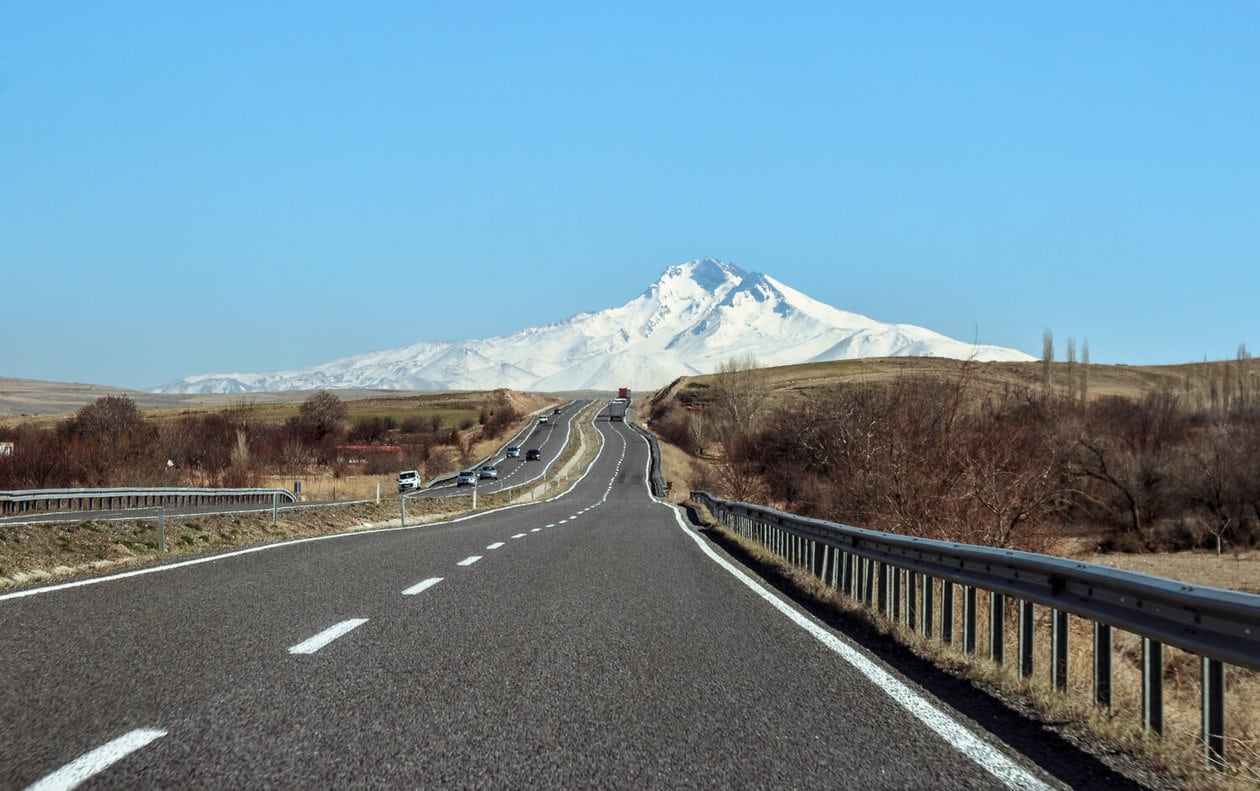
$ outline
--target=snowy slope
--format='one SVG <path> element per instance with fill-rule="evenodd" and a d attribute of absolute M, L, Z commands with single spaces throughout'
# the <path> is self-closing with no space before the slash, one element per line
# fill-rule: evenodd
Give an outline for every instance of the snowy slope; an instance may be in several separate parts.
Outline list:
<path fill-rule="evenodd" d="M 544 391 L 630 387 L 641 390 L 656 388 L 681 375 L 713 372 L 726 360 L 750 354 L 765 366 L 880 356 L 931 356 L 988 361 L 1030 361 L 1036 358 L 1016 350 L 992 346 L 974 346 L 913 325 L 883 323 L 823 304 L 761 273 L 750 273 L 712 258 L 670 266 L 652 286 L 624 305 L 495 338 L 447 343 L 423 343 L 339 359 L 303 370 L 262 373 L 210 374 L 187 377 L 157 388 L 157 392 L 214 393 L 331 388 L 412 389 L 486 389 L 500 387 Z"/>

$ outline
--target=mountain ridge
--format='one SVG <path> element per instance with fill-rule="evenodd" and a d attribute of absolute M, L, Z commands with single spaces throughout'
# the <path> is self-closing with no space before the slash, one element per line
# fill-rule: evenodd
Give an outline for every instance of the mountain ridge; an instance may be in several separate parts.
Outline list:
<path fill-rule="evenodd" d="M 655 282 L 626 304 L 487 339 L 444 342 L 424 341 L 402 347 L 349 356 L 299 370 L 256 373 L 215 373 L 184 377 L 152 390 L 167 393 L 219 393 L 348 388 L 430 390 L 506 388 L 541 391 L 609 389 L 625 385 L 642 391 L 663 385 L 680 376 L 710 373 L 732 357 L 750 354 L 765 366 L 883 356 L 930 356 L 987 361 L 1031 361 L 1036 358 L 1013 349 L 964 343 L 914 325 L 884 323 L 821 303 L 763 273 L 746 271 L 718 259 L 706 258 L 669 266 Z"/>

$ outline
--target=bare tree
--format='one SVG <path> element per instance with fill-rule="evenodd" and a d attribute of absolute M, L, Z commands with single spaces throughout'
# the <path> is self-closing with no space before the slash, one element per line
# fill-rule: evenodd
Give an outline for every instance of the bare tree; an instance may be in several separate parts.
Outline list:
<path fill-rule="evenodd" d="M 1239 408 L 1246 409 L 1249 403 L 1248 378 L 1251 357 L 1247 350 L 1245 343 L 1240 343 L 1238 349 L 1236 361 L 1239 398 Z"/>
<path fill-rule="evenodd" d="M 1066 352 L 1067 371 L 1068 395 L 1070 401 L 1075 401 L 1077 392 L 1076 355 L 1076 345 L 1074 337 L 1069 337 L 1067 341 Z"/>
<path fill-rule="evenodd" d="M 348 414 L 348 406 L 336 395 L 326 390 L 320 390 L 302 402 L 299 408 L 300 419 L 311 433 L 313 440 L 321 440 L 328 436 L 339 432 Z"/>
<path fill-rule="evenodd" d="M 1048 393 L 1051 386 L 1051 368 L 1054 358 L 1054 344 L 1052 331 L 1047 327 L 1043 332 L 1043 349 L 1041 358 L 1043 369 L 1043 384 Z"/>
<path fill-rule="evenodd" d="M 1081 353 L 1081 385 L 1080 389 L 1082 401 L 1088 402 L 1089 376 L 1090 354 L 1088 339 L 1083 339 Z"/>
<path fill-rule="evenodd" d="M 723 411 L 734 428 L 746 431 L 751 428 L 757 415 L 764 407 L 772 391 L 768 375 L 759 366 L 755 357 L 749 354 L 739 358 L 733 357 L 720 366 L 714 378 L 713 393 L 713 403 Z"/>

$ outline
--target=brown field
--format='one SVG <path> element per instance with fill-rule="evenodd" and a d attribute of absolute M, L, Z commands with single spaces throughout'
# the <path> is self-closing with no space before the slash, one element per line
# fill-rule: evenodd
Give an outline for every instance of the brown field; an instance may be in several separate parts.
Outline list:
<path fill-rule="evenodd" d="M 106 396 L 124 396 L 131 399 L 147 418 L 160 422 L 191 413 L 217 411 L 228 407 L 248 406 L 254 418 L 264 423 L 280 422 L 297 415 L 299 405 L 315 391 L 232 394 L 158 394 L 92 385 L 45 382 L 0 377 L 0 426 L 27 423 L 50 427 L 96 399 Z M 348 405 L 350 422 L 375 417 L 400 419 L 420 414 L 438 414 L 446 425 L 456 425 L 463 419 L 477 420 L 482 405 L 488 400 L 491 391 L 432 391 L 336 390 L 335 394 Z M 559 397 L 504 391 L 522 412 L 532 412 L 559 401 Z"/>

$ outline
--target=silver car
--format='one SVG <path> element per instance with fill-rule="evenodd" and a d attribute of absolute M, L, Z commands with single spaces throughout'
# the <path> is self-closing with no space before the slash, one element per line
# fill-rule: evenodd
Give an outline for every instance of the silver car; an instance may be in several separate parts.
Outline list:
<path fill-rule="evenodd" d="M 479 476 L 481 479 L 498 480 L 498 474 L 497 467 L 492 464 L 487 464 L 480 469 Z"/>
<path fill-rule="evenodd" d="M 477 479 L 477 473 L 472 470 L 466 470 L 460 472 L 457 477 L 457 486 L 476 485 Z"/>

